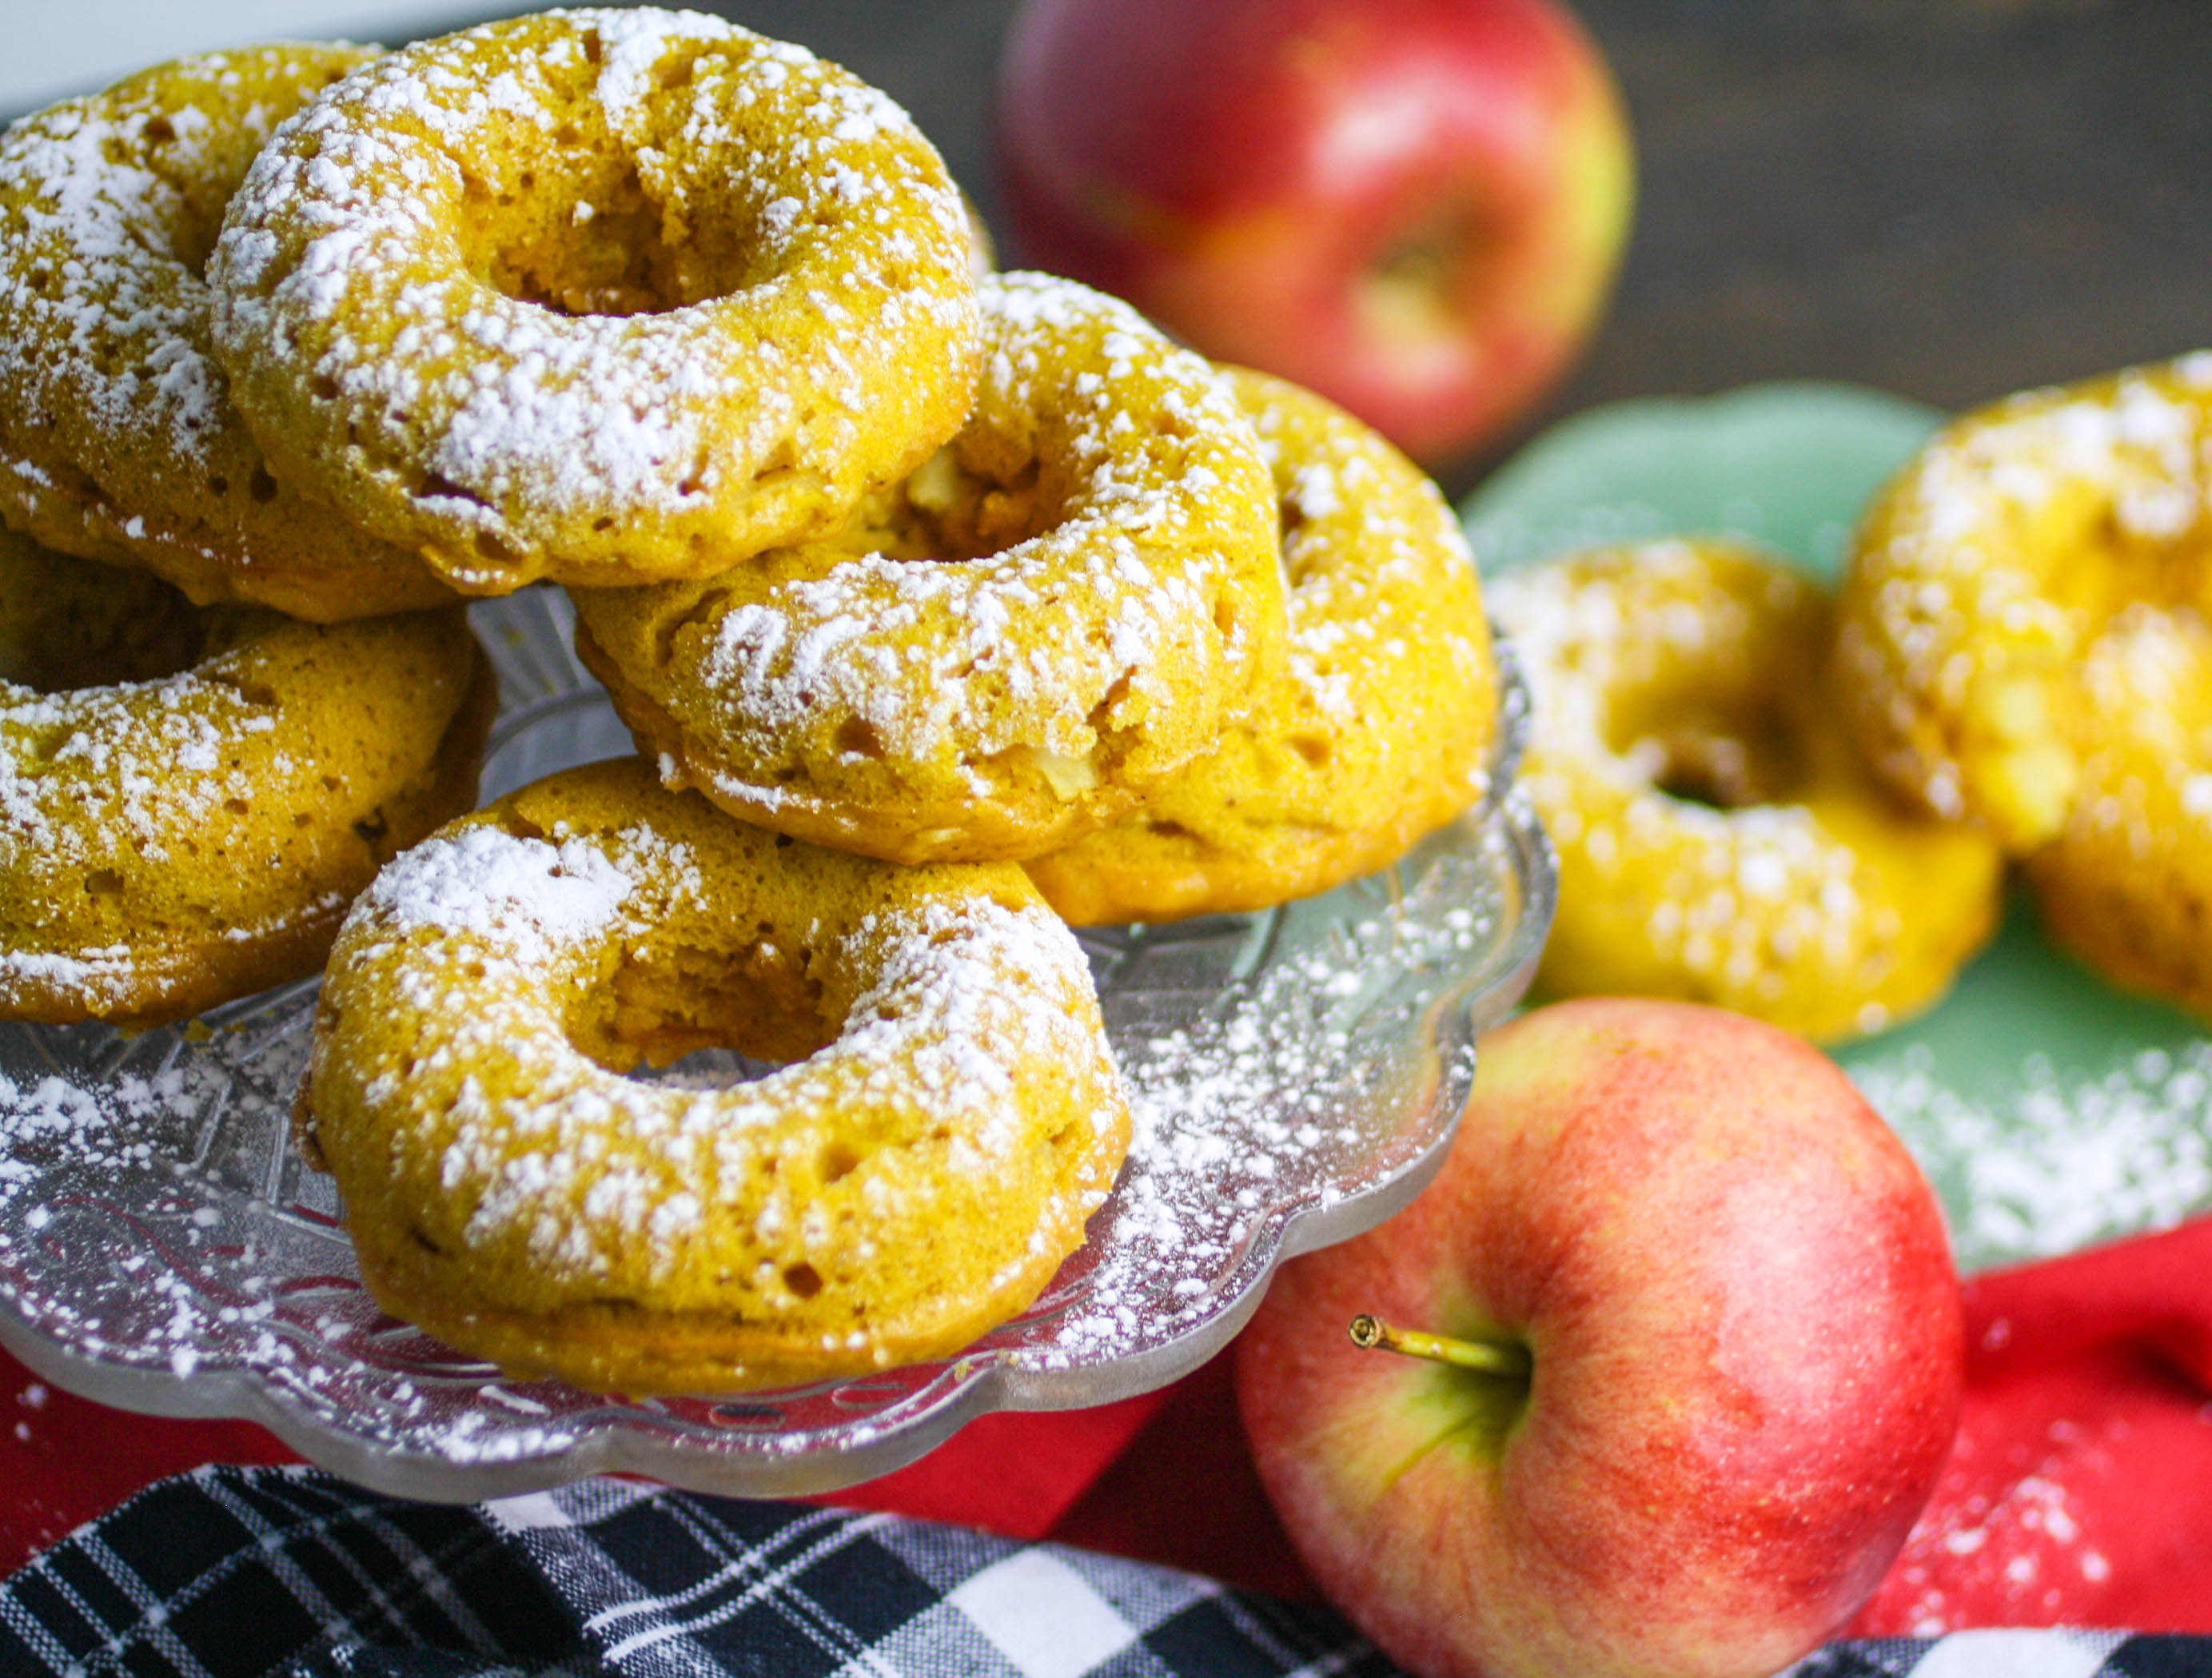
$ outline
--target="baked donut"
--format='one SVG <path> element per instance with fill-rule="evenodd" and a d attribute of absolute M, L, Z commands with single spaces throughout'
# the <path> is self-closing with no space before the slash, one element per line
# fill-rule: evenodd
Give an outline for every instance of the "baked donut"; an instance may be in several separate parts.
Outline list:
<path fill-rule="evenodd" d="M 247 608 L 198 609 L 155 578 L 66 558 L 0 531 L 0 1018 L 62 1024 L 98 1019 L 135 1026 L 179 1018 L 315 971 L 350 901 L 389 857 L 471 804 L 495 690 L 490 670 L 458 608 L 318 627 Z"/>
<path fill-rule="evenodd" d="M 2200 613 L 2212 568 L 2212 351 L 2063 387 L 2027 392 L 1965 416 L 1938 433 L 1882 491 L 1861 521 L 1840 600 L 1837 672 L 1847 716 L 1869 758 L 1892 785 L 1936 813 L 1984 824 L 2014 854 L 2025 854 L 2066 830 L 2085 792 L 2085 761 L 2125 718 L 2104 707 L 2088 675 L 2108 630 L 2135 635 L 2141 610 Z"/>
<path fill-rule="evenodd" d="M 216 344 L 240 407 L 282 477 L 296 477 L 380 538 L 416 549 L 456 588 L 504 593 L 535 579 L 617 585 L 712 573 L 768 546 L 836 527 L 860 496 L 922 460 L 961 424 L 973 392 L 976 330 L 968 217 L 939 157 L 888 97 L 809 53 L 700 14 L 640 9 L 556 11 L 486 25 L 402 50 L 366 66 L 281 127 L 232 201 L 210 265 Z"/>
<path fill-rule="evenodd" d="M 1488 596 L 1531 686 L 1534 717 L 1522 780 L 1559 851 L 1559 910 L 1536 983 L 1557 994 L 1642 994 L 1717 1004 L 1826 1041 L 1872 1031 L 1931 1006 L 1996 927 L 2000 907 L 2001 855 L 1987 836 L 1910 809 L 1870 778 L 1832 715 L 1820 678 L 1831 619 L 1827 599 L 1777 558 L 1717 539 L 1675 539 L 1582 552 L 1494 579 Z"/>
<path fill-rule="evenodd" d="M 2196 608 L 2172 609 L 2141 602 L 2114 613 L 2087 647 L 2073 692 L 2093 727 L 2080 752 L 2073 799 L 2058 832 L 2027 856 L 2023 867 L 2044 925 L 2057 942 L 2115 982 L 2212 1018 L 2212 626 Z"/>
<path fill-rule="evenodd" d="M 305 1107 L 307 1139 L 338 1179 L 365 1280 L 386 1309 L 519 1376 L 555 1375 L 595 1391 L 716 1393 L 831 1377 L 951 1354 L 1030 1302 L 1080 1242 L 1125 1153 L 1131 1124 L 1082 951 L 1012 866 L 902 868 L 819 849 L 733 822 L 696 795 L 665 791 L 637 759 L 556 774 L 444 830 L 395 862 L 360 899 L 335 949 L 321 997 Z M 618 1070 L 713 1045 L 790 1064 L 757 1082 L 708 1089 L 646 1085 Z"/>
<path fill-rule="evenodd" d="M 1170 920 L 1197 913 L 1252 909 L 1306 896 L 1382 866 L 1483 794 L 1497 713 L 1496 678 L 1474 568 L 1457 520 L 1429 479 L 1377 434 L 1319 396 L 1257 372 L 1222 370 L 1271 464 L 1288 588 L 1288 666 L 1244 719 L 1225 725 L 1211 749 L 1115 824 L 1025 865 L 1052 906 L 1073 923 Z"/>
<path fill-rule="evenodd" d="M 28 117 L 0 136 L 0 516 L 55 550 L 152 570 L 200 603 L 252 602 L 324 623 L 448 604 L 455 598 L 411 552 L 368 538 L 329 508 L 304 497 L 289 471 L 271 469 L 234 409 L 210 349 L 210 296 L 201 275 L 227 203 L 279 119 L 374 53 L 349 46 L 290 45 L 210 54 L 167 64 Z"/>
<path fill-rule="evenodd" d="M 1063 843 L 1117 814 L 1195 757 L 1282 667 L 1285 625 L 1272 486 L 1252 429 L 1207 362 L 1168 342 L 1125 305 L 1066 280 L 1016 272 L 981 283 L 987 368 L 975 416 L 951 445 L 825 541 L 778 550 L 703 581 L 638 590 L 576 590 L 578 650 L 670 786 L 692 786 L 738 817 L 840 848 L 903 862 L 1023 859 Z"/>

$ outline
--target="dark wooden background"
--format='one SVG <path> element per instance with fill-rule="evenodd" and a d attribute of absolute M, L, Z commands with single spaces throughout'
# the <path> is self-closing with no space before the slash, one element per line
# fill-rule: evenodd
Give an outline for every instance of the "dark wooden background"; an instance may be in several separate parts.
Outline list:
<path fill-rule="evenodd" d="M 1578 9 L 1618 72 L 1637 128 L 1641 177 L 1635 235 L 1613 309 L 1581 370 L 1535 421 L 1626 395 L 1709 392 L 1779 376 L 1856 380 L 1954 409 L 2025 386 L 2212 344 L 2212 6 L 2203 0 L 1583 0 Z M 986 210 L 995 213 L 987 135 L 999 43 L 1018 0 L 722 0 L 714 8 L 750 27 L 804 42 L 886 88 L 907 105 Z"/>

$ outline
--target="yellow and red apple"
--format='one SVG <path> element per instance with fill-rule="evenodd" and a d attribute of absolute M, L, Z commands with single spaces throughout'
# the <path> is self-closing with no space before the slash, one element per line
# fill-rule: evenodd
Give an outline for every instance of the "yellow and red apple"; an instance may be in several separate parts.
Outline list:
<path fill-rule="evenodd" d="M 1274 372 L 1332 397 L 1433 465 L 1498 437 L 1566 369 L 1601 313 L 1626 234 L 1632 190 L 1632 154 L 1620 102 L 1604 61 L 1571 15 L 1553 0 L 1030 0 L 1015 19 L 1001 69 L 996 132 L 1004 205 L 1019 258 L 1122 295 L 1206 354 Z"/>
<path fill-rule="evenodd" d="M 1287 1264 L 1238 1347 L 1239 1401 L 1263 1481 L 1317 1582 L 1388 1654 L 1422 1677 L 1747 1678 L 1776 1671 L 1836 1632 L 1876 1586 L 1936 1481 L 1954 1434 L 1964 1375 L 1960 1297 L 1936 1198 L 1910 1157 L 1834 1066 L 1799 1038 L 1738 1015 L 1685 1004 L 1595 999 L 1542 1008 L 1484 1038 L 1474 1094 L 1441 1176 L 1406 1213 L 1360 1238 Z M 1365 1313 L 1496 1353 L 1502 1373 L 1358 1350 L 1345 1331 Z"/>

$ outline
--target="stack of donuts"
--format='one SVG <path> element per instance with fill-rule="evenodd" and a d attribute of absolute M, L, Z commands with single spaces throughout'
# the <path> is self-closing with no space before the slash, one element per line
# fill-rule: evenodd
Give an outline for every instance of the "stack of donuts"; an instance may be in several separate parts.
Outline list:
<path fill-rule="evenodd" d="M 1566 555 L 1501 580 L 1492 601 L 1523 658 L 1536 705 L 1527 785 L 1562 851 L 1560 910 L 1538 983 L 1559 991 L 1638 991 L 1720 1003 L 1832 1041 L 1880 1029 L 1934 1004 L 1997 924 L 2006 865 L 2018 863 L 2047 930 L 2112 982 L 2212 1018 L 2212 353 L 2008 398 L 1937 431 L 1865 509 L 1834 600 L 1775 556 L 1717 538 L 1683 538 Z"/>
<path fill-rule="evenodd" d="M 1115 301 L 1043 275 L 977 273 L 978 234 L 935 153 L 885 96 L 803 51 L 693 13 L 556 11 L 392 52 L 292 45 L 181 61 L 24 119 L 0 138 L 0 1018 L 149 1024 L 312 972 L 326 961 L 301 1134 L 339 1181 L 366 1281 L 388 1309 L 509 1370 L 633 1393 L 742 1390 L 949 1354 L 1036 1296 L 1112 1187 L 1131 1128 L 1085 961 L 1066 926 L 1267 906 L 1379 867 L 1483 793 L 1497 708 L 1488 633 L 1458 526 L 1430 483 L 1364 426 L 1295 386 L 1200 361 Z M 563 772 L 468 815 L 493 690 L 463 605 L 538 584 L 571 591 L 580 654 L 638 740 L 639 757 Z M 624 1077 L 712 1044 L 786 1065 L 759 1082 L 697 1091 Z"/>

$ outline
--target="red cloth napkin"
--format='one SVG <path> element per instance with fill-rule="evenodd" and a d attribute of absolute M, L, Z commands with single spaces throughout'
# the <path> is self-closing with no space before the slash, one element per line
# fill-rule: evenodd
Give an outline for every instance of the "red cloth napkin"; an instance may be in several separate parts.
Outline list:
<path fill-rule="evenodd" d="M 1862 1635 L 1896 1635 L 1971 1626 L 2074 1625 L 2212 1632 L 2212 1219 L 2202 1219 L 2165 1234 L 2140 1237 L 2073 1256 L 1986 1275 L 1968 1285 L 1969 1380 L 1959 1442 L 1934 1498 L 1896 1564 L 1852 1629 Z"/>
<path fill-rule="evenodd" d="M 1895 1566 L 1851 1631 L 1859 1635 L 1921 1633 L 1981 1626 L 2072 1624 L 2212 1633 L 2212 1218 L 2175 1231 L 1981 1278 L 1968 1286 L 1969 1386 L 1959 1444 L 1935 1497 Z M 1250 1467 L 1224 1358 L 1167 1391 L 1093 1411 L 991 1417 L 969 1426 L 930 1458 L 836 1500 L 1132 1554 L 1288 1596 L 1314 1593 Z M 266 1463 L 294 1460 L 279 1442 L 251 1424 L 172 1422 L 125 1415 L 54 1390 L 0 1354 L 0 1572 L 156 1477 L 213 1460 Z"/>

